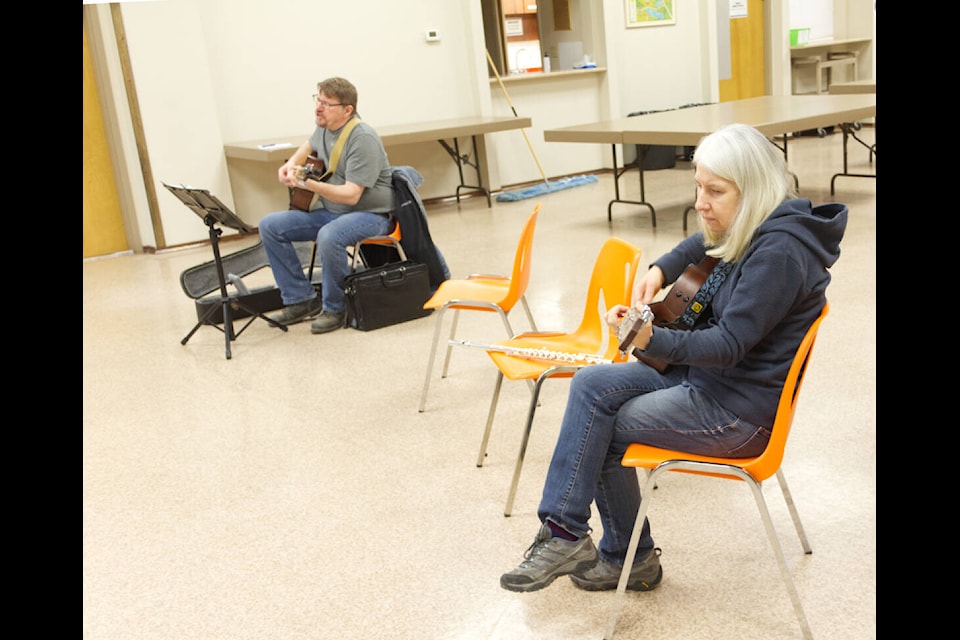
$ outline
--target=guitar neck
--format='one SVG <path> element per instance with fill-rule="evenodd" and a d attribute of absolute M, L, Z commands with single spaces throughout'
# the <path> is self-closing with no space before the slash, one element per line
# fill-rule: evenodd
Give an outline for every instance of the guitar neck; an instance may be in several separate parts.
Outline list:
<path fill-rule="evenodd" d="M 626 353 L 636 336 L 643 328 L 643 327 L 654 319 L 654 312 L 649 305 L 643 305 L 640 310 L 632 307 L 628 310 L 622 319 L 618 331 L 618 346 L 621 353 Z"/>
<path fill-rule="evenodd" d="M 320 181 L 325 179 L 325 169 L 324 162 L 315 156 L 311 155 L 306 158 L 304 165 L 297 170 L 297 176 L 299 180 L 304 181 L 310 179 Z M 310 190 L 294 186 L 291 190 L 290 208 L 304 211 L 309 211 L 315 194 Z"/>
<path fill-rule="evenodd" d="M 321 180 L 326 172 L 326 170 L 324 162 L 315 156 L 312 155 L 307 157 L 303 166 L 298 172 L 298 176 L 304 180 L 308 179 Z"/>

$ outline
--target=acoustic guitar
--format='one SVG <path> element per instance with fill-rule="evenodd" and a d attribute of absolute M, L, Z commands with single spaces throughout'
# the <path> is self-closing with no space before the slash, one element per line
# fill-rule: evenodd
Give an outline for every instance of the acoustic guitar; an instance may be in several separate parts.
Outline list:
<path fill-rule="evenodd" d="M 693 299 L 719 260 L 707 255 L 698 265 L 691 264 L 687 267 L 662 300 L 650 303 L 645 309 L 649 314 L 630 309 L 624 317 L 618 330 L 619 348 L 623 353 L 631 347 L 633 339 L 651 318 L 654 326 L 667 327 L 677 329 L 689 329 L 690 327 L 676 321 L 689 309 L 699 315 L 704 309 L 692 307 L 701 304 Z M 648 364 L 663 373 L 669 365 L 665 361 L 648 357 L 639 348 L 633 348 L 632 353 L 637 359 Z"/>
<path fill-rule="evenodd" d="M 324 175 L 326 171 L 323 161 L 312 154 L 305 159 L 305 165 L 297 169 L 297 176 L 298 180 L 303 181 L 310 179 L 321 181 L 325 179 Z M 308 211 L 315 195 L 311 190 L 293 186 L 290 190 L 290 208 L 303 211 Z"/>

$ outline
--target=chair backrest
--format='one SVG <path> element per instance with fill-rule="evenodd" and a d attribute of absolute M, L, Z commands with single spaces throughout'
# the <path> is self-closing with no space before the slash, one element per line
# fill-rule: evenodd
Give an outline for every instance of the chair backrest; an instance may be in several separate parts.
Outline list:
<path fill-rule="evenodd" d="M 512 269 L 509 290 L 507 295 L 499 306 L 506 310 L 510 310 L 524 295 L 529 282 L 532 262 L 532 248 L 535 228 L 542 203 L 537 203 L 524 224 L 518 244 Z"/>
<path fill-rule="evenodd" d="M 774 475 L 780 467 L 795 413 L 800 390 L 802 386 L 821 322 L 829 312 L 829 303 L 825 302 L 820 314 L 809 327 L 796 352 L 787 375 L 780 397 L 770 439 L 764 452 L 749 463 L 743 465 L 744 470 L 760 482 Z"/>
<path fill-rule="evenodd" d="M 364 239 L 357 243 L 358 245 L 371 244 L 384 245 L 391 246 L 402 241 L 402 236 L 399 222 L 395 219 L 392 219 L 393 224 L 392 229 L 387 235 L 377 236 L 373 236 Z"/>
<path fill-rule="evenodd" d="M 723 466 L 732 466 L 744 471 L 758 482 L 762 482 L 776 474 L 780 468 L 795 413 L 797 403 L 821 322 L 829 313 L 829 304 L 825 302 L 820 314 L 810 326 L 796 351 L 783 386 L 769 441 L 764 451 L 759 456 L 748 458 L 722 458 L 686 453 L 634 443 L 628 447 L 622 461 L 624 466 L 652 469 L 662 462 L 681 459 L 686 461 L 711 463 L 709 465 L 692 468 L 674 467 L 671 471 L 743 480 L 741 476 L 723 471 Z"/>
<path fill-rule="evenodd" d="M 607 310 L 617 304 L 629 305 L 633 282 L 640 263 L 641 250 L 633 244 L 616 237 L 611 237 L 605 241 L 598 255 L 592 272 L 580 326 L 573 334 L 595 342 L 597 336 L 609 335 L 609 330 L 605 323 L 604 317 Z"/>
<path fill-rule="evenodd" d="M 401 244 L 402 238 L 399 221 L 393 219 L 393 229 L 386 235 L 372 236 L 359 241 L 353 247 L 351 251 L 351 270 L 355 272 L 360 261 L 368 267 L 380 266 L 395 261 L 406 261 L 407 257 Z M 312 277 L 312 264 L 310 273 Z"/>

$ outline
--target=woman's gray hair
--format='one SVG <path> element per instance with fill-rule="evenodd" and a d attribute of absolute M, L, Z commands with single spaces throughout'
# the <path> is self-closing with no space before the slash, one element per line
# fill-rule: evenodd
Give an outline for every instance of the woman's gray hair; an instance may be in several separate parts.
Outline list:
<path fill-rule="evenodd" d="M 785 200 L 796 197 L 795 180 L 789 170 L 783 152 L 770 140 L 754 128 L 743 124 L 730 124 L 703 138 L 694 153 L 693 166 L 701 166 L 719 177 L 734 183 L 740 191 L 740 206 L 731 225 L 725 233 L 718 234 L 702 228 L 709 254 L 728 262 L 735 262 L 741 258 L 752 240 L 757 227 Z"/>

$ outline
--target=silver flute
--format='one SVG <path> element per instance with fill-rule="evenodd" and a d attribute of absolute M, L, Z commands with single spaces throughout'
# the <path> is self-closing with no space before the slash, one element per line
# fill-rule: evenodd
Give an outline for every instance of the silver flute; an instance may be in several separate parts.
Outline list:
<path fill-rule="evenodd" d="M 570 364 L 594 364 L 611 363 L 612 360 L 589 354 L 558 351 L 541 348 L 524 348 L 496 345 L 451 339 L 447 341 L 451 345 L 472 347 L 524 358 L 538 360 L 555 361 Z"/>

